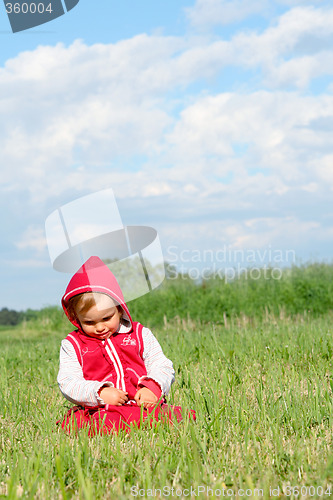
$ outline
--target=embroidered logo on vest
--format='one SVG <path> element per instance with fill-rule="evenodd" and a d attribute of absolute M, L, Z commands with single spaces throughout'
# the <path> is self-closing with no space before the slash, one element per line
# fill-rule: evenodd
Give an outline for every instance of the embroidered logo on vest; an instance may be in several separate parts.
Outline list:
<path fill-rule="evenodd" d="M 131 338 L 131 334 L 128 335 L 124 337 L 121 345 L 124 346 L 130 346 L 128 345 L 135 346 L 136 344 L 136 340 Z"/>

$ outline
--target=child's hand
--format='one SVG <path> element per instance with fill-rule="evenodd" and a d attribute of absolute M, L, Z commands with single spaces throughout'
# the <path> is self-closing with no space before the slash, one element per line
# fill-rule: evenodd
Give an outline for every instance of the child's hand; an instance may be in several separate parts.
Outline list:
<path fill-rule="evenodd" d="M 134 399 L 136 402 L 138 406 L 144 405 L 144 408 L 149 408 L 155 406 L 155 405 L 158 401 L 158 399 L 156 395 L 149 389 L 145 387 L 141 387 L 137 392 L 134 397 Z"/>
<path fill-rule="evenodd" d="M 119 406 L 124 404 L 128 399 L 127 395 L 128 393 L 116 388 L 112 387 L 102 387 L 102 388 L 99 393 L 100 396 L 106 404 L 115 405 Z"/>

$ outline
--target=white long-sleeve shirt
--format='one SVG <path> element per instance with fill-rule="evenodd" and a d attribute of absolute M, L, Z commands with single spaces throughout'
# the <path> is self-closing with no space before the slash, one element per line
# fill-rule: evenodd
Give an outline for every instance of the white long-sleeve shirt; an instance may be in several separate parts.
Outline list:
<path fill-rule="evenodd" d="M 98 394 L 99 389 L 103 386 L 115 387 L 113 383 L 108 381 L 99 382 L 101 381 L 86 380 L 83 376 L 82 368 L 74 348 L 70 341 L 65 339 L 61 342 L 60 359 L 60 365 L 57 379 L 60 390 L 66 399 L 76 404 L 87 406 L 96 406 L 104 403 Z M 162 391 L 162 395 L 167 395 L 174 380 L 174 371 L 172 362 L 165 357 L 158 341 L 148 328 L 143 327 L 142 331 L 142 335 L 144 347 L 143 352 L 143 359 L 147 373 L 147 377 L 158 383 Z M 121 333 L 129 331 L 128 327 L 121 325 L 120 330 Z"/>

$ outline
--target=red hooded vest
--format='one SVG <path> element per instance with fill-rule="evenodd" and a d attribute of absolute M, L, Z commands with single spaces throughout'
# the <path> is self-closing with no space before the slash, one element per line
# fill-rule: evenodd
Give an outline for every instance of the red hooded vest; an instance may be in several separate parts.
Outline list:
<path fill-rule="evenodd" d="M 107 381 L 112 382 L 115 387 L 127 392 L 129 400 L 133 399 L 138 389 L 139 378 L 148 376 L 143 359 L 143 350 L 142 325 L 132 320 L 119 285 L 115 277 L 108 267 L 97 257 L 90 257 L 71 279 L 62 300 L 63 309 L 68 317 L 67 306 L 70 298 L 85 292 L 100 292 L 108 295 L 118 303 L 123 308 L 123 317 L 130 323 L 130 330 L 126 333 L 115 332 L 108 340 L 102 340 L 90 337 L 84 333 L 79 323 L 69 319 L 78 328 L 65 338 L 72 343 L 83 371 L 83 375 L 86 380 Z M 140 384 L 149 388 L 156 394 L 156 383 L 148 379 Z M 157 390 L 158 398 L 161 392 Z"/>

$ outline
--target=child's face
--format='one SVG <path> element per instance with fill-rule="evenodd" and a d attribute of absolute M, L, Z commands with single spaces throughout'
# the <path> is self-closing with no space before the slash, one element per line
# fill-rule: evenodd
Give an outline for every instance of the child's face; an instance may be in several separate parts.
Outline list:
<path fill-rule="evenodd" d="M 120 322 L 121 315 L 112 299 L 108 296 L 100 293 L 96 300 L 96 304 L 84 312 L 77 313 L 77 317 L 81 325 L 82 330 L 89 336 L 94 338 L 103 339 L 109 338 L 112 334 L 118 330 Z"/>

